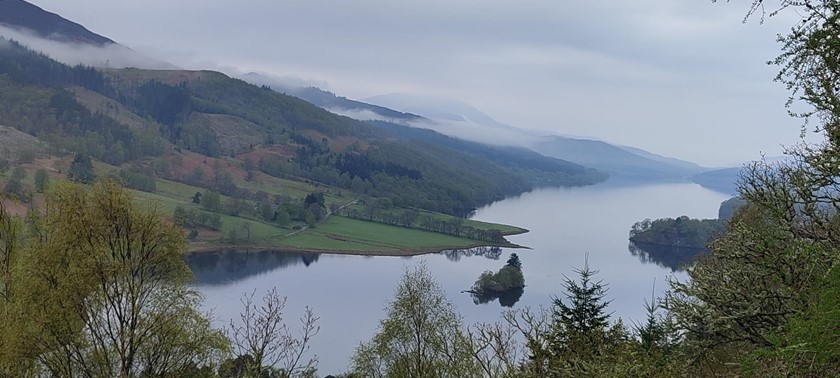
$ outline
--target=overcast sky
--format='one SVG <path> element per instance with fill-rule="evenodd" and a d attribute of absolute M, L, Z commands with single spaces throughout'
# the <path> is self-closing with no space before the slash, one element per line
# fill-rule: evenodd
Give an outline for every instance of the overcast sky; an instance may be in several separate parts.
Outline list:
<path fill-rule="evenodd" d="M 47 10 L 55 12 L 117 42 L 184 67 L 265 72 L 280 76 L 292 75 L 315 82 L 342 96 L 360 98 L 389 93 L 408 93 L 443 96 L 467 102 L 504 123 L 520 127 L 594 137 L 712 166 L 726 166 L 758 158 L 761 154 L 780 155 L 782 146 L 798 142 L 801 122 L 788 117 L 784 105 L 787 93 L 781 84 L 771 82 L 776 69 L 764 64 L 779 53 L 775 35 L 789 29 L 795 19 L 791 14 L 759 24 L 757 19 L 742 25 L 746 2 L 713 4 L 708 0 L 501 1 L 493 0 L 356 1 L 206 0 L 29 0 Z"/>

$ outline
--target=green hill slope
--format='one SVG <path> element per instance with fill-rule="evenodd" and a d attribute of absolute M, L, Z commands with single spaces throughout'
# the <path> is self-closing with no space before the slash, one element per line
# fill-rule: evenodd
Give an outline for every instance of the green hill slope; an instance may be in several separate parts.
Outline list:
<path fill-rule="evenodd" d="M 101 69 L 61 64 L 11 41 L 0 40 L 0 123 L 45 141 L 49 154 L 69 165 L 72 157 L 89 156 L 101 163 L 99 177 L 114 176 L 132 187 L 152 193 L 150 198 L 163 201 L 173 208 L 186 205 L 195 192 L 220 194 L 223 205 L 190 214 L 185 226 L 208 227 L 212 213 L 224 214 L 225 225 L 242 218 L 257 222 L 246 234 L 262 234 L 267 242 L 276 236 L 258 224 L 281 222 L 283 228 L 315 224 L 326 216 L 328 207 L 359 198 L 370 205 L 383 198 L 397 208 L 426 210 L 459 216 L 467 215 L 479 206 L 544 185 L 568 186 L 593 184 L 605 176 L 575 164 L 529 152 L 462 143 L 432 132 L 419 136 L 402 129 L 375 125 L 336 115 L 305 101 L 211 71 Z M 158 193 L 155 183 L 176 183 L 190 187 L 174 201 L 171 195 Z M 246 231 L 210 225 L 209 233 L 218 241 L 227 234 Z M 327 201 L 313 207 L 308 195 L 324 191 Z"/>

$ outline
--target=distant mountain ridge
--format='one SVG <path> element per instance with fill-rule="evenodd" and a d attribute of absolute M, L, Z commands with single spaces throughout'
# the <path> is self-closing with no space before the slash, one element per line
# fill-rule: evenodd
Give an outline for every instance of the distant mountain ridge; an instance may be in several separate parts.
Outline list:
<path fill-rule="evenodd" d="M 0 24 L 12 28 L 24 28 L 33 32 L 43 38 L 63 42 L 83 43 L 101 46 L 115 43 L 113 40 L 90 31 L 80 24 L 68 20 L 54 13 L 48 12 L 37 6 L 21 0 L 0 0 Z"/>
<path fill-rule="evenodd" d="M 173 64 L 150 57 L 93 32 L 81 25 L 22 0 L 0 0 L 0 36 L 19 42 L 34 50 L 41 52 L 60 62 L 73 66 L 79 64 L 96 67 L 123 68 L 132 67 L 152 69 L 180 69 Z"/>
<path fill-rule="evenodd" d="M 615 145 L 618 147 L 636 155 L 652 160 L 685 168 L 689 170 L 699 171 L 708 169 L 695 163 L 675 158 L 663 156 L 635 147 L 619 145 Z"/>
<path fill-rule="evenodd" d="M 349 99 L 313 86 L 301 86 L 288 83 L 279 78 L 268 75 L 252 72 L 239 76 L 239 78 L 252 84 L 269 87 L 279 92 L 297 97 L 328 110 L 360 120 L 371 120 L 371 119 L 406 122 L 423 120 L 424 118 L 415 114 L 397 111 L 389 108 Z"/>
<path fill-rule="evenodd" d="M 405 94 L 390 94 L 367 98 L 363 100 L 379 105 L 423 115 L 432 120 L 432 123 L 414 125 L 420 127 L 426 127 L 445 134 L 489 144 L 518 146 L 528 148 L 543 155 L 568 161 L 609 173 L 613 176 L 618 176 L 636 179 L 670 179 L 687 180 L 690 176 L 708 169 L 693 163 L 673 158 L 662 156 L 634 147 L 616 145 L 598 139 L 555 135 L 548 132 L 522 129 L 502 123 L 468 104 L 455 100 Z"/>
<path fill-rule="evenodd" d="M 730 195 L 734 195 L 737 194 L 737 183 L 739 179 L 743 168 L 741 167 L 731 167 L 706 171 L 696 174 L 691 177 L 692 181 L 706 188 Z"/>
<path fill-rule="evenodd" d="M 654 155 L 641 149 L 645 156 L 602 141 L 553 136 L 547 136 L 532 145 L 532 149 L 542 154 L 574 162 L 608 172 L 612 175 L 633 178 L 668 179 L 683 179 L 704 169 L 698 166 L 688 166 L 673 164 L 646 156 Z"/>
<path fill-rule="evenodd" d="M 155 177 L 183 181 L 187 184 L 215 190 L 226 196 L 249 196 L 220 168 L 208 177 L 200 167 L 188 169 L 174 159 L 198 155 L 219 159 L 230 159 L 229 170 L 244 166 L 275 178 L 313 182 L 376 198 L 388 197 L 394 206 L 427 210 L 460 216 L 467 216 L 478 207 L 543 186 L 577 186 L 594 184 L 606 178 L 604 174 L 569 162 L 476 144 L 469 146 L 450 143 L 420 143 L 397 130 L 381 127 L 335 114 L 304 100 L 210 71 L 119 69 L 97 69 L 82 65 L 68 66 L 15 42 L 0 38 L 4 48 L 0 49 L 0 122 L 47 142 L 51 151 L 67 151 L 88 156 L 117 169 L 128 163 L 147 173 L 142 182 L 153 182 Z M 156 169 L 173 164 L 179 169 Z"/>
<path fill-rule="evenodd" d="M 239 77 L 244 81 L 257 85 L 267 86 L 277 91 L 300 98 L 337 114 L 364 121 L 383 121 L 405 126 L 429 129 L 455 138 L 489 145 L 525 148 L 545 156 L 572 162 L 620 177 L 644 180 L 648 179 L 687 180 L 693 175 L 708 170 L 694 163 L 655 154 L 635 147 L 615 145 L 598 139 L 557 135 L 546 131 L 526 130 L 499 122 L 471 105 L 457 100 L 430 96 L 395 93 L 364 98 L 358 101 L 349 99 L 307 84 L 302 84 L 300 79 L 288 80 L 264 74 L 248 73 Z"/>
<path fill-rule="evenodd" d="M 516 130 L 521 130 L 497 121 L 488 115 L 468 104 L 458 100 L 433 96 L 414 95 L 401 93 L 393 93 L 384 95 L 375 96 L 362 99 L 362 101 L 391 108 L 422 115 L 428 118 L 441 121 L 472 122 L 501 129 Z"/>

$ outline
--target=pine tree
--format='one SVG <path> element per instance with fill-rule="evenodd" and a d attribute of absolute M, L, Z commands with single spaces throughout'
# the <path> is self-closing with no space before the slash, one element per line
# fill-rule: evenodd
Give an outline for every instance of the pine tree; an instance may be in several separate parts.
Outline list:
<path fill-rule="evenodd" d="M 507 261 L 506 265 L 521 270 L 522 265 L 520 260 L 517 254 L 516 253 L 512 253 Z"/>
<path fill-rule="evenodd" d="M 553 298 L 553 321 L 555 334 L 552 349 L 559 354 L 569 349 L 573 349 L 577 352 L 583 352 L 582 347 L 594 352 L 603 341 L 608 329 L 610 314 L 606 313 L 606 309 L 610 302 L 605 297 L 608 289 L 602 280 L 594 281 L 592 277 L 599 272 L 588 267 L 588 257 L 583 268 L 573 270 L 578 276 L 578 281 L 566 277 L 564 282 L 565 292 L 565 301 L 557 297 Z"/>
<path fill-rule="evenodd" d="M 68 172 L 68 178 L 73 181 L 87 184 L 92 183 L 95 179 L 95 174 L 91 159 L 89 155 L 81 154 L 76 154 L 74 159 Z"/>

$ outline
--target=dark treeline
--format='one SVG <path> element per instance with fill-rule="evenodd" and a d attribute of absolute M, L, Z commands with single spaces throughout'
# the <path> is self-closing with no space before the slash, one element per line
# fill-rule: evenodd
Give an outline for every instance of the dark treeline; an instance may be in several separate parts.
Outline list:
<path fill-rule="evenodd" d="M 452 217 L 448 219 L 442 219 L 434 215 L 422 214 L 415 209 L 394 209 L 389 198 L 381 198 L 359 208 L 350 208 L 343 210 L 341 214 L 350 218 L 398 226 L 414 228 L 439 233 L 498 244 L 508 244 L 502 232 L 497 229 L 486 230 L 464 225 L 464 219 L 457 217 Z"/>
<path fill-rule="evenodd" d="M 0 37 L 0 73 L 7 74 L 12 81 L 21 85 L 32 85 L 42 87 L 62 88 L 68 86 L 79 86 L 99 92 L 107 92 L 109 88 L 108 82 L 102 74 L 94 68 L 80 65 L 70 66 L 63 64 L 51 59 L 45 55 L 31 50 L 14 41 Z"/>
<path fill-rule="evenodd" d="M 0 110 L 0 122 L 47 141 L 56 149 L 86 154 L 111 164 L 119 164 L 146 156 L 157 156 L 163 151 L 162 142 L 155 132 L 131 129 L 104 115 L 91 112 L 76 101 L 72 94 L 62 89 L 23 87 L 10 82 L 0 75 L 0 100 L 4 105 Z"/>
<path fill-rule="evenodd" d="M 0 110 L 0 122 L 50 142 L 53 147 L 90 155 L 100 160 L 113 164 L 119 164 L 146 156 L 159 155 L 162 151 L 161 141 L 155 130 L 149 131 L 133 130 L 102 114 L 93 113 L 76 101 L 73 95 L 61 87 L 79 86 L 103 93 L 111 93 L 108 80 L 93 68 L 80 66 L 72 67 L 62 64 L 11 41 L 0 39 L 0 87 L 0 100 L 4 105 Z"/>
<path fill-rule="evenodd" d="M 367 155 L 349 153 L 339 155 L 336 161 L 335 166 L 340 174 L 348 173 L 351 179 L 358 177 L 364 180 L 370 180 L 375 173 L 384 173 L 389 176 L 406 177 L 410 179 L 417 180 L 422 179 L 422 174 L 417 170 L 404 167 L 390 162 L 374 161 Z"/>
<path fill-rule="evenodd" d="M 715 219 L 692 219 L 685 216 L 675 218 L 665 218 L 654 220 L 647 219 L 633 224 L 630 231 L 629 239 L 633 242 L 687 248 L 706 248 L 711 241 L 720 236 L 726 231 L 726 221 Z"/>

